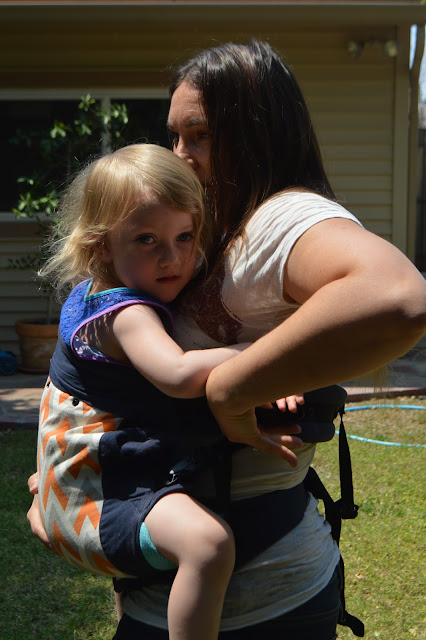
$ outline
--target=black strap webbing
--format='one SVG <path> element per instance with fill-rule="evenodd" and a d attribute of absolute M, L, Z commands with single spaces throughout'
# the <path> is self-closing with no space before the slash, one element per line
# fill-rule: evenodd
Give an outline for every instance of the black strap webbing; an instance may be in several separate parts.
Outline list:
<path fill-rule="evenodd" d="M 354 497 L 352 473 L 352 468 L 350 452 L 346 433 L 343 421 L 344 407 L 339 411 L 340 417 L 339 440 L 339 467 L 340 477 L 341 497 L 338 502 L 341 516 L 342 519 L 354 519 L 358 513 L 358 506 L 354 502 Z"/>
<path fill-rule="evenodd" d="M 341 497 L 338 501 L 333 500 L 314 469 L 310 467 L 305 480 L 305 488 L 317 499 L 323 501 L 326 519 L 330 525 L 333 539 L 339 544 L 340 538 L 342 519 L 354 519 L 358 513 L 358 506 L 354 502 L 354 497 L 351 460 L 347 436 L 343 422 L 344 406 L 339 411 L 341 419 L 339 433 L 339 460 Z M 340 608 L 338 621 L 340 625 L 349 627 L 356 637 L 364 637 L 364 625 L 362 621 L 347 612 L 345 598 L 345 575 L 343 558 L 341 556 L 340 561 L 341 582 L 340 593 Z"/>

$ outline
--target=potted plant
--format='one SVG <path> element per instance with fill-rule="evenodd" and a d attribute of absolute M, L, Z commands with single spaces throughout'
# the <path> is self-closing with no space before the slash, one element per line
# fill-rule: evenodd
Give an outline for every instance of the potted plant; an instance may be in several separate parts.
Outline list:
<path fill-rule="evenodd" d="M 61 190 L 67 183 L 79 166 L 91 156 L 97 156 L 123 144 L 123 128 L 128 122 L 126 105 L 113 103 L 106 109 L 102 108 L 98 101 L 87 95 L 81 98 L 74 116 L 67 122 L 55 120 L 47 130 L 26 132 L 22 130 L 17 131 L 13 142 L 31 152 L 37 151 L 34 155 L 35 169 L 32 176 L 18 178 L 18 183 L 25 186 L 13 211 L 18 220 L 25 218 L 36 221 L 40 240 L 39 249 L 33 253 L 9 261 L 9 268 L 31 270 L 36 278 L 38 271 L 46 259 L 45 250 L 46 243 L 50 235 L 60 197 Z M 40 282 L 40 290 L 46 301 L 45 317 L 19 320 L 15 324 L 20 344 L 20 369 L 28 372 L 39 373 L 48 371 L 51 357 L 57 341 L 58 319 L 54 314 L 55 293 L 49 283 Z"/>

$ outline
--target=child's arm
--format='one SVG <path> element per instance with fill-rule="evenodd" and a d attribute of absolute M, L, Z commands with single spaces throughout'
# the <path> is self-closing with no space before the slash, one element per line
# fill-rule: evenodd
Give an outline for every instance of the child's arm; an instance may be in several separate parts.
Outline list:
<path fill-rule="evenodd" d="M 250 343 L 244 343 L 224 347 L 184 352 L 167 333 L 157 313 L 150 306 L 140 305 L 132 305 L 120 311 L 113 316 L 112 323 L 112 332 L 119 348 L 123 354 L 140 373 L 167 395 L 179 398 L 191 398 L 205 395 L 205 385 L 209 374 L 214 368 L 248 347 Z M 111 350 L 104 351 L 112 356 Z M 119 353 L 113 355 L 118 359 Z M 115 345 L 111 344 L 113 351 Z"/>

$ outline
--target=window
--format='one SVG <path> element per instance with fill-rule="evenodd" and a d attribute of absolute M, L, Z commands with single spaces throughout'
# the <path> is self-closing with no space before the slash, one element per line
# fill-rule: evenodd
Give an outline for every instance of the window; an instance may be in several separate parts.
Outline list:
<path fill-rule="evenodd" d="M 42 150 L 36 142 L 32 150 L 27 142 L 31 139 L 36 140 L 38 131 L 50 130 L 55 120 L 68 121 L 75 115 L 80 99 L 61 99 L 0 100 L 0 120 L 2 124 L 0 131 L 0 146 L 4 159 L 1 177 L 0 200 L 0 212 L 10 212 L 17 202 L 19 194 L 22 190 L 22 185 L 16 183 L 20 176 L 33 176 L 35 169 L 41 173 L 48 171 L 49 179 L 61 181 L 63 177 L 63 169 L 59 166 L 43 167 Z M 129 122 L 123 129 L 123 145 L 138 142 L 152 142 L 169 147 L 166 125 L 169 101 L 162 97 L 129 99 L 114 95 L 113 102 L 126 104 L 129 116 Z M 89 152 L 99 155 L 101 147 L 101 140 L 94 140 L 93 148 Z M 16 136 L 18 129 L 26 133 L 17 140 Z M 87 158 L 77 158 L 80 163 Z M 102 99 L 108 103 L 109 98 Z"/>

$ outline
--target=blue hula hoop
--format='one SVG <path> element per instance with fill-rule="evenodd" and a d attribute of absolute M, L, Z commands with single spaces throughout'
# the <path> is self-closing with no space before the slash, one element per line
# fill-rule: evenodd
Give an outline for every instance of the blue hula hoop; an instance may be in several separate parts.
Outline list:
<path fill-rule="evenodd" d="M 410 405 L 388 405 L 382 404 L 380 405 L 362 405 L 354 407 L 345 407 L 345 413 L 353 411 L 372 409 L 382 409 L 380 408 L 393 409 L 420 410 L 426 410 L 426 406 Z M 390 442 L 371 439 L 353 435 L 347 434 L 347 437 L 354 440 L 370 443 L 388 446 L 422 448 L 426 448 L 426 444 L 414 444 Z M 336 431 L 337 435 L 340 431 Z"/>

